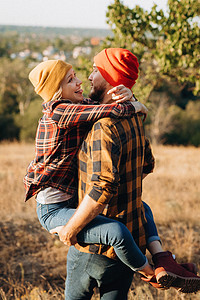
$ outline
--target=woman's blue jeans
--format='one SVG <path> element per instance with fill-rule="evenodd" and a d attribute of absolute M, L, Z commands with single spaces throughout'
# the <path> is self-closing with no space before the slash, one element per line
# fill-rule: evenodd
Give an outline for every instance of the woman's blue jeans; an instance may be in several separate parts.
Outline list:
<path fill-rule="evenodd" d="M 156 240 L 161 242 L 159 237 L 158 234 L 157 228 L 155 223 L 152 211 L 148 204 L 142 200 L 145 211 L 145 215 L 147 222 L 145 226 L 145 229 L 147 241 L 147 246 L 152 242 Z"/>
<path fill-rule="evenodd" d="M 144 268 L 147 262 L 146 256 L 142 253 L 137 245 L 134 240 L 130 232 L 124 224 L 106 217 L 99 215 L 86 226 L 77 236 L 78 242 L 82 242 L 88 244 L 103 244 L 113 246 L 117 256 L 122 262 L 128 266 L 134 271 L 138 271 Z M 45 229 L 49 231 L 55 227 L 65 225 L 73 215 L 76 209 L 71 208 L 71 201 L 66 201 L 52 204 L 43 204 L 37 203 L 37 213 L 39 220 L 41 224 Z M 148 224 L 146 228 L 147 236 L 148 240 L 159 240 L 158 234 L 150 207 L 144 202 L 145 212 L 146 217 L 147 215 L 147 220 Z"/>

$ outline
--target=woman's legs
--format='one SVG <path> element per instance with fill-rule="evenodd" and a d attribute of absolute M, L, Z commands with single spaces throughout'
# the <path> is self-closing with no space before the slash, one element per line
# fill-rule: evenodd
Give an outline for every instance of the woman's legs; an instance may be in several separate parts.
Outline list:
<path fill-rule="evenodd" d="M 130 232 L 125 225 L 120 222 L 107 218 L 103 216 L 97 216 L 94 220 L 87 225 L 77 236 L 78 242 L 82 242 L 88 244 L 103 244 L 113 246 L 117 256 L 124 264 L 128 265 L 131 269 L 135 271 L 139 271 L 147 266 L 148 262 L 145 255 L 141 252 L 134 240 Z M 41 224 L 45 229 L 49 231 L 54 228 L 60 226 L 64 226 L 69 220 L 76 210 L 65 206 L 69 203 L 65 202 L 59 202 L 61 203 L 47 204 L 37 204 L 37 213 Z"/>
<path fill-rule="evenodd" d="M 163 251 L 160 238 L 158 235 L 158 234 L 152 211 L 150 207 L 143 201 L 143 205 L 145 210 L 145 215 L 147 222 L 145 226 L 146 235 L 147 239 L 147 247 L 152 256 L 153 255 L 160 252 L 164 252 Z"/>
<path fill-rule="evenodd" d="M 42 226 L 48 231 L 49 231 L 59 226 L 64 226 L 69 220 L 73 215 L 75 211 L 75 209 L 70 207 L 70 203 L 67 202 L 69 201 L 63 201 L 65 202 L 61 202 L 52 204 L 43 204 L 37 203 L 37 212 L 38 218 Z"/>

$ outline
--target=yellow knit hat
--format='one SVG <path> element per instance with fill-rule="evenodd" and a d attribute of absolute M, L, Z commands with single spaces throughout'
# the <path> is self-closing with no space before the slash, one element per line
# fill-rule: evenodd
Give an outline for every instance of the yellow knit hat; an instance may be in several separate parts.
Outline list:
<path fill-rule="evenodd" d="M 47 102 L 51 100 L 53 96 L 58 90 L 62 81 L 67 73 L 72 67 L 73 66 L 61 60 L 49 60 L 44 62 L 43 62 L 36 66 L 29 74 L 29 78 L 31 82 L 35 88 L 35 92 L 43 98 L 45 102 Z"/>

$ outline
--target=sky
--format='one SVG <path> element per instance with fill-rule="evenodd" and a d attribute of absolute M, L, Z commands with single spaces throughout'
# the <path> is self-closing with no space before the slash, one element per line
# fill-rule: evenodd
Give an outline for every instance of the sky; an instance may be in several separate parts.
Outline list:
<path fill-rule="evenodd" d="M 0 25 L 23 25 L 40 26 L 63 27 L 74 27 L 97 28 L 101 28 L 110 29 L 106 23 L 106 13 L 108 5 L 114 2 L 114 0 L 0 0 Z M 159 8 L 166 11 L 167 0 L 123 0 L 122 3 L 132 9 L 136 5 L 140 5 L 143 9 L 150 10 L 154 3 L 158 5 Z"/>

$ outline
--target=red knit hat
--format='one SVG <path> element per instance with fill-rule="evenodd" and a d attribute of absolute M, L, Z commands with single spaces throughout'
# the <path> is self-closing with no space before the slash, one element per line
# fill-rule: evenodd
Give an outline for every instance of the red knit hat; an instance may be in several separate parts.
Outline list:
<path fill-rule="evenodd" d="M 139 64 L 136 56 L 134 55 L 128 50 L 120 48 L 109 48 L 103 50 L 98 54 L 94 57 L 94 62 L 104 79 L 113 86 L 118 86 L 116 85 L 122 84 L 131 89 L 135 83 L 138 77 L 138 72 Z"/>

